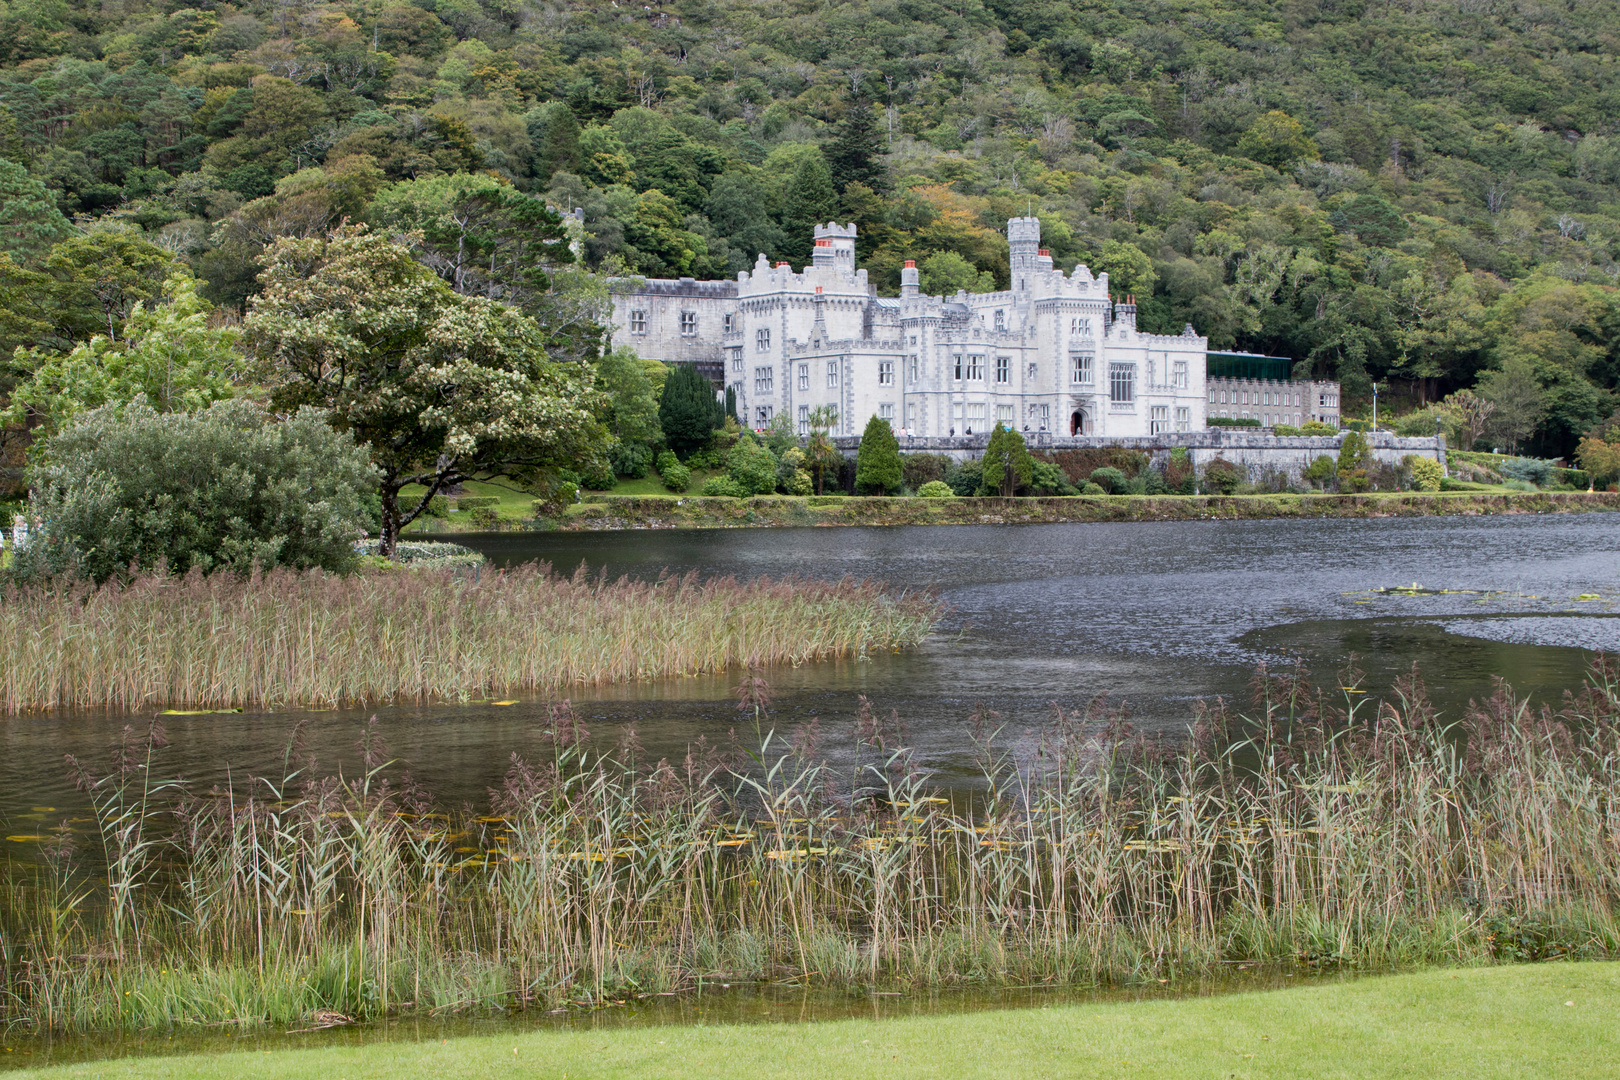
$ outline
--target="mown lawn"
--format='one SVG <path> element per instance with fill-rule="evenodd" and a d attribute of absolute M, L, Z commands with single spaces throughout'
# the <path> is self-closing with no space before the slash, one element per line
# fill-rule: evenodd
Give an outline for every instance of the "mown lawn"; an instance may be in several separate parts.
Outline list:
<path fill-rule="evenodd" d="M 1620 963 L 1580 963 L 1441 971 L 1189 1000 L 1071 1006 L 895 1020 L 530 1034 L 358 1047 L 122 1060 L 20 1073 L 45 1077 L 284 1078 L 288 1080 L 452 1080 L 493 1077 L 757 1080 L 944 1078 L 948 1080 L 1125 1077 L 1171 1080 L 1291 1077 L 1397 1078 L 1620 1077 Z"/>

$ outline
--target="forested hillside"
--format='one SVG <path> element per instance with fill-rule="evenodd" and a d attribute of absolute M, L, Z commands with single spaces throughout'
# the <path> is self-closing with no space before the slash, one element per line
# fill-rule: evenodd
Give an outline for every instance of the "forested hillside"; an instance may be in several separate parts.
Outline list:
<path fill-rule="evenodd" d="M 346 218 L 388 228 L 432 225 L 468 173 L 585 213 L 587 265 L 654 275 L 727 276 L 767 256 L 805 261 L 811 222 L 855 219 L 878 288 L 893 291 L 903 259 L 918 258 L 933 292 L 1005 283 L 1004 219 L 1034 212 L 1061 266 L 1084 261 L 1139 298 L 1143 327 L 1176 333 L 1189 321 L 1217 345 L 1293 356 L 1304 370 L 1341 377 L 1353 402 L 1386 378 L 1414 404 L 1478 384 L 1539 451 L 1562 454 L 1612 410 L 1620 359 L 1620 62 L 1614 4 L 1596 1 L 1138 0 L 858 0 L 854 2 L 375 0 L 354 4 L 11 0 L 0 32 L 0 207 L 14 305 L 32 303 L 31 271 L 63 278 L 61 240 L 118 222 L 129 260 L 154 251 L 189 266 L 212 304 L 239 309 L 254 290 L 268 239 L 322 232 Z M 0 344 L 60 348 L 117 322 L 105 303 L 88 317 L 9 317 Z M 493 295 L 521 277 L 485 266 Z M 470 272 L 466 260 L 438 259 L 447 277 Z"/>

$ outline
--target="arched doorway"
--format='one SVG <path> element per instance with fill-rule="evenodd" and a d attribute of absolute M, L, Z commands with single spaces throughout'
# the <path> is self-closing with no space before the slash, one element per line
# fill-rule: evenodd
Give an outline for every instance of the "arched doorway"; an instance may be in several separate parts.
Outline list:
<path fill-rule="evenodd" d="M 1075 410 L 1071 415 L 1069 427 L 1071 436 L 1085 435 L 1089 434 L 1087 417 L 1084 410 Z"/>

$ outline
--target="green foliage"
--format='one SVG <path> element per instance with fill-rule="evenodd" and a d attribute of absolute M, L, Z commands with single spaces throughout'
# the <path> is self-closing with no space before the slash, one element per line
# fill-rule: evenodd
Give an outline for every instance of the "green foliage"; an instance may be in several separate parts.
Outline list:
<path fill-rule="evenodd" d="M 1079 490 L 1079 494 L 1093 496 L 1110 494 L 1107 490 L 1095 482 L 1089 480 L 1080 486 Z"/>
<path fill-rule="evenodd" d="M 982 476 L 982 460 L 975 459 L 953 465 L 943 480 L 957 496 L 974 496 L 981 486 Z"/>
<path fill-rule="evenodd" d="M 498 496 L 463 496 L 456 499 L 456 508 L 458 512 L 464 512 L 490 508 L 495 508 L 499 506 L 500 500 Z"/>
<path fill-rule="evenodd" d="M 13 161 L 0 158 L 0 248 L 17 259 L 27 259 L 43 253 L 54 243 L 73 233 L 73 226 L 60 211 L 45 185 L 29 174 L 27 169 Z"/>
<path fill-rule="evenodd" d="M 1335 436 L 1339 434 L 1339 430 L 1331 425 L 1320 421 L 1312 420 L 1301 425 L 1300 434 L 1308 436 Z"/>
<path fill-rule="evenodd" d="M 776 489 L 778 480 L 778 461 L 764 445 L 749 437 L 742 437 L 732 449 L 728 459 L 728 477 L 748 495 L 773 493 Z"/>
<path fill-rule="evenodd" d="M 1303 472 L 1304 478 L 1319 486 L 1325 485 L 1335 477 L 1337 470 L 1337 461 L 1333 456 L 1323 454 L 1317 457 L 1309 464 Z"/>
<path fill-rule="evenodd" d="M 1012 497 L 1018 488 L 1029 485 L 1033 474 L 1034 463 L 1020 434 L 998 423 L 992 431 L 981 465 L 982 473 L 979 494 Z"/>
<path fill-rule="evenodd" d="M 941 480 L 931 480 L 920 486 L 917 490 L 917 495 L 924 498 L 954 498 L 956 494 L 948 484 Z"/>
<path fill-rule="evenodd" d="M 674 452 L 666 449 L 658 453 L 654 463 L 654 465 L 658 472 L 662 473 L 670 467 L 678 463 L 678 459 Z"/>
<path fill-rule="evenodd" d="M 1370 483 L 1368 474 L 1372 456 L 1365 434 L 1360 431 L 1352 429 L 1343 434 L 1336 466 L 1338 483 L 1341 490 L 1355 492 L 1366 491 Z"/>
<path fill-rule="evenodd" d="M 1230 495 L 1247 479 L 1244 469 L 1239 465 L 1218 456 L 1205 465 L 1202 480 L 1204 490 L 1224 495 Z"/>
<path fill-rule="evenodd" d="M 926 483 L 937 480 L 942 481 L 954 463 L 948 455 L 925 453 L 902 454 L 902 476 L 904 485 L 914 490 L 919 490 Z"/>
<path fill-rule="evenodd" d="M 691 475 L 689 468 L 677 462 L 672 462 L 659 470 L 665 487 L 672 492 L 683 493 L 690 487 Z"/>
<path fill-rule="evenodd" d="M 662 441 L 663 434 L 659 418 L 659 402 L 650 379 L 638 356 L 632 349 L 623 347 L 607 352 L 596 365 L 596 387 L 608 396 L 609 408 L 607 423 L 609 431 L 623 443 L 650 444 Z"/>
<path fill-rule="evenodd" d="M 1300 428 L 1293 425 L 1283 424 L 1276 424 L 1272 430 L 1274 435 L 1281 437 L 1290 437 L 1302 434 Z"/>
<path fill-rule="evenodd" d="M 361 532 L 361 494 L 375 483 L 365 450 L 328 426 L 317 411 L 305 408 L 286 421 L 276 421 L 255 403 L 223 400 L 195 413 L 159 413 L 138 398 L 126 405 L 107 405 L 83 414 L 50 441 L 45 459 L 29 470 L 33 494 L 28 512 L 46 521 L 45 532 L 18 553 L 14 571 L 29 578 L 72 574 L 101 582 L 133 565 L 148 570 L 162 564 L 175 572 L 224 569 L 241 573 L 278 566 L 347 570 L 354 562 L 354 545 Z"/>
<path fill-rule="evenodd" d="M 1236 153 L 1281 171 L 1302 160 L 1313 160 L 1318 157 L 1318 149 L 1314 141 L 1308 137 L 1299 121 L 1277 109 L 1264 114 L 1254 121 L 1237 142 Z"/>
<path fill-rule="evenodd" d="M 640 443 L 620 443 L 612 452 L 610 456 L 612 470 L 615 475 L 633 479 L 641 479 L 647 476 L 652 464 L 652 453 L 650 447 Z"/>
<path fill-rule="evenodd" d="M 874 415 L 867 423 L 857 452 L 855 485 L 857 493 L 865 495 L 881 495 L 898 493 L 903 483 L 903 469 L 897 441 L 889 422 Z"/>
<path fill-rule="evenodd" d="M 992 292 L 995 288 L 995 279 L 989 272 L 980 270 L 961 255 L 953 251 L 942 251 L 929 256 L 918 265 L 921 290 L 927 294 L 949 296 L 961 291 L 972 293 Z"/>
<path fill-rule="evenodd" d="M 1258 428 L 1262 426 L 1261 421 L 1255 418 L 1217 417 L 1206 418 L 1206 427 L 1231 427 Z"/>
<path fill-rule="evenodd" d="M 381 475 L 383 553 L 389 553 L 401 527 L 415 519 L 432 495 L 463 480 L 507 477 L 533 485 L 544 471 L 600 458 L 609 438 L 596 418 L 607 402 L 592 386 L 589 370 L 548 360 L 539 328 L 518 310 L 490 300 L 459 295 L 413 257 L 407 248 L 355 226 L 321 238 L 279 241 L 269 250 L 263 288 L 244 325 L 244 342 L 278 409 L 309 405 L 326 409 L 333 424 L 369 448 Z M 402 508 L 399 490 L 413 483 L 428 488 L 424 498 Z"/>
<path fill-rule="evenodd" d="M 1124 494 L 1127 490 L 1127 479 L 1120 469 L 1109 466 L 1092 470 L 1089 477 L 1089 481 L 1101 487 L 1107 494 Z"/>
<path fill-rule="evenodd" d="M 1496 468 L 1499 473 L 1506 478 L 1524 481 L 1538 487 L 1548 487 L 1556 482 L 1553 462 L 1538 459 L 1522 458 L 1507 458 L 1497 463 Z"/>
<path fill-rule="evenodd" d="M 690 364 L 676 364 L 664 384 L 659 407 L 658 419 L 665 438 L 677 455 L 688 455 L 707 444 L 722 421 L 721 410 L 712 384 Z"/>
<path fill-rule="evenodd" d="M 1028 486 L 1032 494 L 1064 496 L 1075 494 L 1077 490 L 1064 473 L 1057 465 L 1044 461 L 1033 461 Z"/>
<path fill-rule="evenodd" d="M 1418 491 L 1433 492 L 1441 490 L 1441 483 L 1444 478 L 1444 469 L 1440 462 L 1432 458 L 1413 455 L 1409 455 L 1403 460 L 1410 475 L 1413 489 Z"/>
<path fill-rule="evenodd" d="M 705 481 L 701 489 L 701 495 L 713 497 L 718 496 L 740 498 L 747 498 L 755 493 L 728 475 L 723 477 L 712 477 Z"/>

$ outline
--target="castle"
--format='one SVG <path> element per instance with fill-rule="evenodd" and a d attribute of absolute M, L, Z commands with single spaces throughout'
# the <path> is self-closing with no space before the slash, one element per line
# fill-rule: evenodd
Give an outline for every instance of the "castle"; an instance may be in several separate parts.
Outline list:
<path fill-rule="evenodd" d="M 735 281 L 647 280 L 630 291 L 615 291 L 612 343 L 665 362 L 689 362 L 735 391 L 738 416 L 750 427 L 763 428 L 785 413 L 804 435 L 816 416 L 835 435 L 858 435 L 872 415 L 888 420 L 898 434 L 936 438 L 987 434 L 995 424 L 1049 437 L 1080 436 L 1137 437 L 1203 430 L 1208 414 L 1229 414 L 1224 386 L 1207 379 L 1208 342 L 1189 326 L 1178 336 L 1139 332 L 1134 298 L 1112 298 L 1106 273 L 1095 277 L 1081 264 L 1066 276 L 1040 246 L 1040 220 L 1025 216 L 1008 220 L 1011 288 L 1007 291 L 939 297 L 921 294 L 916 265 L 906 262 L 899 298 L 878 297 L 855 260 L 856 224 L 816 225 L 812 263 L 799 272 L 760 256 L 752 272 L 739 273 Z M 1291 402 L 1287 412 L 1253 414 L 1267 425 L 1325 418 L 1326 384 L 1303 384 L 1269 379 L 1265 399 Z M 1337 386 L 1332 387 L 1333 421 L 1337 427 Z"/>

